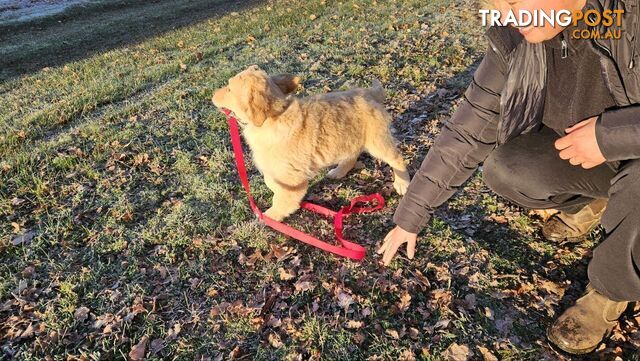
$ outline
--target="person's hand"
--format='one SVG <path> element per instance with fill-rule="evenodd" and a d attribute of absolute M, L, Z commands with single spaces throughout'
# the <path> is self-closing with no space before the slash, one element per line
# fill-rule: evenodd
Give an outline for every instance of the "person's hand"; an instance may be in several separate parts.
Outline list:
<path fill-rule="evenodd" d="M 561 159 L 568 160 L 572 165 L 581 166 L 585 169 L 591 169 L 605 162 L 606 160 L 599 147 L 596 136 L 596 126 L 597 116 L 581 122 L 566 130 L 568 134 L 555 142 L 556 149 L 560 151 L 559 155 Z"/>
<path fill-rule="evenodd" d="M 415 254 L 415 249 L 417 237 L 417 234 L 408 232 L 397 226 L 387 234 L 383 242 L 383 244 L 377 252 L 379 254 L 385 253 L 382 260 L 385 266 L 388 266 L 400 247 L 405 243 L 407 243 L 407 257 L 412 260 Z"/>

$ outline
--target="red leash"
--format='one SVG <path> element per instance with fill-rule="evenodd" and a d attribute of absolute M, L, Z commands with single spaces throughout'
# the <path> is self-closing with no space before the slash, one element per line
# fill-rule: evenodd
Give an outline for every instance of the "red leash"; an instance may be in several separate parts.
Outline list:
<path fill-rule="evenodd" d="M 343 236 L 343 218 L 350 214 L 356 214 L 367 213 L 377 211 L 384 207 L 384 198 L 378 193 L 366 196 L 357 197 L 351 201 L 351 204 L 342 208 L 337 212 L 318 205 L 303 201 L 300 205 L 301 208 L 328 217 L 333 217 L 334 221 L 334 230 L 336 239 L 340 242 L 341 246 L 333 245 L 323 241 L 283 223 L 274 220 L 264 215 L 255 203 L 250 191 L 237 121 L 231 114 L 230 110 L 222 109 L 223 113 L 227 116 L 235 159 L 237 169 L 240 180 L 247 194 L 251 208 L 261 222 L 273 229 L 307 244 L 340 256 L 356 260 L 362 260 L 365 256 L 366 251 L 364 247 L 347 240 Z M 361 204 L 375 201 L 375 206 L 371 207 L 362 207 L 357 205 Z"/>

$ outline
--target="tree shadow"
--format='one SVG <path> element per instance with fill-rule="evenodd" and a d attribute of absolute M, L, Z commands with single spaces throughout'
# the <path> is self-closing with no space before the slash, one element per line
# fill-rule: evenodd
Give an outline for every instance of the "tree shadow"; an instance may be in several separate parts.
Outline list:
<path fill-rule="evenodd" d="M 264 1 L 262 0 L 199 0 L 189 1 L 167 0 L 139 1 L 129 0 L 91 2 L 72 6 L 57 14 L 24 21 L 10 21 L 0 22 L 0 80 L 6 80 L 38 71 L 46 67 L 53 67 L 89 57 L 94 54 L 123 46 L 136 44 L 154 36 L 211 18 L 219 17 L 232 12 L 244 10 Z"/>

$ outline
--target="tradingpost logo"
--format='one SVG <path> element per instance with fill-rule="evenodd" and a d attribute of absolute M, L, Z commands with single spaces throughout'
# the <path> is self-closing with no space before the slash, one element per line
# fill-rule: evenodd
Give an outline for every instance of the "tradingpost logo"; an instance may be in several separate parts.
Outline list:
<path fill-rule="evenodd" d="M 599 11 L 592 9 L 585 11 L 578 11 L 572 12 L 568 10 L 551 11 L 535 10 L 531 11 L 525 10 L 520 10 L 516 11 L 510 10 L 506 13 L 493 9 L 481 9 L 479 11 L 482 21 L 482 26 L 512 26 L 521 29 L 530 29 L 534 27 L 544 27 L 547 23 L 554 27 L 557 25 L 562 27 L 575 26 L 583 19 L 589 29 L 576 29 L 571 32 L 571 37 L 575 39 L 619 39 L 623 36 L 620 27 L 624 10 L 609 10 Z M 615 28 L 611 27 L 615 24 Z"/>

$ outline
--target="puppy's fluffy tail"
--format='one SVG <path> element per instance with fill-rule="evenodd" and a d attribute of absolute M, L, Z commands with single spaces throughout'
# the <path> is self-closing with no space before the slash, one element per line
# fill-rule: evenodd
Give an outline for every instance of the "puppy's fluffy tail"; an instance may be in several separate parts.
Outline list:
<path fill-rule="evenodd" d="M 386 93 L 383 87 L 381 82 L 377 79 L 373 79 L 372 85 L 368 90 L 370 95 L 377 101 L 383 104 L 386 97 Z"/>

